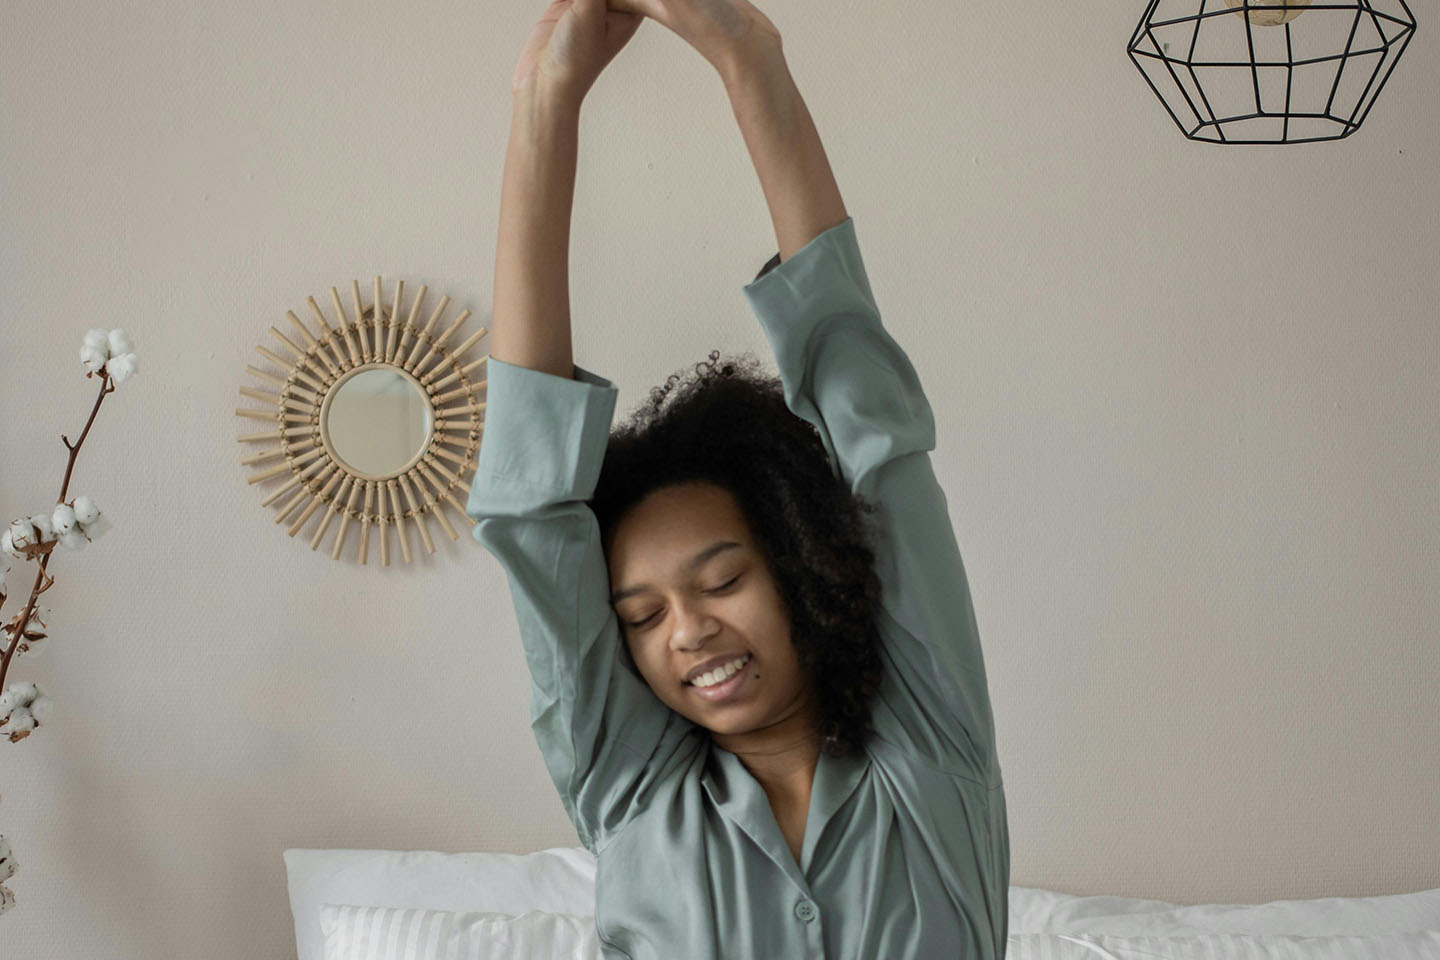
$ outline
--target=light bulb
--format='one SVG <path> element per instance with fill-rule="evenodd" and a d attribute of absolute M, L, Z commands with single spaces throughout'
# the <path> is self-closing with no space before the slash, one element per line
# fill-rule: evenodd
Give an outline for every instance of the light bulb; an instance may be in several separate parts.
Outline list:
<path fill-rule="evenodd" d="M 1304 12 L 1302 8 L 1309 4 L 1310 0 L 1249 0 L 1249 22 L 1254 25 L 1263 26 L 1276 26 L 1294 19 Z M 1227 4 L 1239 15 L 1244 16 L 1246 12 L 1243 8 L 1247 0 L 1226 0 Z M 1268 7 L 1277 9 L 1262 9 Z"/>

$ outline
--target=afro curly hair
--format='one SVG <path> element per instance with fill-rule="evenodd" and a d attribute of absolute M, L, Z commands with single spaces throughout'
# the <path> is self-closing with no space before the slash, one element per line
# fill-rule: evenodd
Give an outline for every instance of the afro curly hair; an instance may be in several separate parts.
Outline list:
<path fill-rule="evenodd" d="M 765 556 L 787 610 L 798 658 L 812 683 L 818 703 L 821 750 L 835 756 L 859 755 L 872 732 L 870 703 L 879 686 L 882 668 L 876 620 L 882 590 L 866 517 L 877 509 L 838 477 L 815 427 L 787 409 L 781 378 L 768 375 L 750 351 L 721 359 L 717 350 L 685 382 L 674 373 L 610 433 L 595 491 L 589 501 L 608 551 L 616 526 L 627 511 L 659 488 L 687 482 L 708 482 L 731 492 Z"/>

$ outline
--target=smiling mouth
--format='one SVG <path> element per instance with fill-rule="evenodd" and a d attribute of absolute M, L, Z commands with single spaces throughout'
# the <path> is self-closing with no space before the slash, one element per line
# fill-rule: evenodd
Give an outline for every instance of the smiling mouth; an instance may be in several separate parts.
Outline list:
<path fill-rule="evenodd" d="M 701 691 L 721 686 L 731 680 L 753 660 L 753 654 L 747 652 L 740 660 L 739 665 L 733 673 L 708 686 L 701 686 L 690 680 L 683 681 L 684 685 L 689 686 Z"/>

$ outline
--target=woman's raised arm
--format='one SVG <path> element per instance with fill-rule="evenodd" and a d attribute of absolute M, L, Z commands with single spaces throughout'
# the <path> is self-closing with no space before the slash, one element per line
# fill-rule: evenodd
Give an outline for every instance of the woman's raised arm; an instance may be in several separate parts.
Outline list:
<path fill-rule="evenodd" d="M 640 27 L 642 16 L 608 9 L 605 0 L 554 0 L 542 15 L 518 61 L 512 81 L 512 120 L 503 178 L 496 257 L 490 355 L 495 359 L 573 379 L 568 276 L 568 250 L 577 160 L 579 114 L 584 97 L 600 73 Z"/>
<path fill-rule="evenodd" d="M 822 233 L 846 221 L 849 217 L 812 117 L 790 73 L 778 42 L 773 44 L 761 41 L 749 45 L 730 58 L 721 73 L 731 105 L 762 187 L 775 230 L 779 255 L 783 263 Z"/>
<path fill-rule="evenodd" d="M 496 359 L 571 379 L 573 370 L 568 277 L 568 247 L 577 155 L 579 109 L 527 89 L 515 93 L 503 182 L 495 265 L 490 355 Z"/>

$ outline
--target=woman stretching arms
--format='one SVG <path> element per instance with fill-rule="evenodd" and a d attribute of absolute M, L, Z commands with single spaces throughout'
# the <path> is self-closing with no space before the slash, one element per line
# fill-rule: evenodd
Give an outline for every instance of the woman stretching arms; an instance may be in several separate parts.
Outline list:
<path fill-rule="evenodd" d="M 745 958 L 1004 958 L 1010 855 L 1004 793 L 977 625 L 945 498 L 931 468 L 935 418 L 910 361 L 881 323 L 855 236 L 811 118 L 784 62 L 778 30 L 747 0 L 577 0 L 556 0 L 544 14 L 516 68 L 498 240 L 486 429 L 467 506 L 477 538 L 505 567 L 532 682 L 531 725 L 566 812 L 597 864 L 595 925 L 606 958 L 705 960 Z M 671 395 L 674 377 L 611 435 L 616 385 L 572 361 L 566 262 L 581 103 L 587 90 L 648 16 L 687 40 L 721 75 L 772 214 L 779 251 L 743 289 L 774 353 L 780 378 L 767 378 L 746 355 L 706 365 Z"/>

